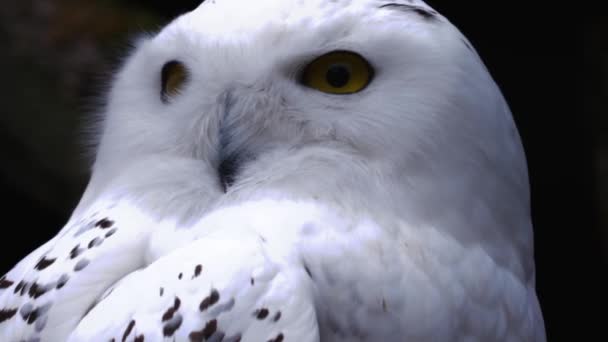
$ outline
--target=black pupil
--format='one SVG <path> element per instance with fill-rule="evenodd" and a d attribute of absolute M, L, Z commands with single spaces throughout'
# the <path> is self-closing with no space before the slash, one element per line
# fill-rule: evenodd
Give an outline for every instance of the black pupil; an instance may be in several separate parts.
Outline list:
<path fill-rule="evenodd" d="M 350 79 L 350 72 L 348 67 L 344 65 L 337 64 L 335 65 L 331 65 L 328 69 L 326 75 L 326 79 L 329 85 L 335 88 L 341 88 L 347 85 Z"/>

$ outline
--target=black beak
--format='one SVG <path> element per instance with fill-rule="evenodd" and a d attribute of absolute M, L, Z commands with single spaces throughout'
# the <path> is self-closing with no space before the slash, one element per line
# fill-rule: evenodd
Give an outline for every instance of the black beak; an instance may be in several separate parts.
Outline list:
<path fill-rule="evenodd" d="M 231 142 L 234 138 L 234 123 L 230 118 L 230 113 L 234 103 L 234 99 L 232 96 L 232 92 L 229 88 L 224 95 L 223 100 L 223 115 L 220 119 L 219 132 L 219 155 L 218 174 L 220 183 L 225 193 L 234 183 L 239 166 L 238 155 L 231 145 Z"/>
<path fill-rule="evenodd" d="M 224 159 L 221 159 L 220 163 L 218 167 L 218 173 L 221 184 L 224 192 L 227 192 L 228 188 L 232 186 L 235 180 L 238 171 L 239 165 L 239 157 L 235 155 L 228 156 Z"/>

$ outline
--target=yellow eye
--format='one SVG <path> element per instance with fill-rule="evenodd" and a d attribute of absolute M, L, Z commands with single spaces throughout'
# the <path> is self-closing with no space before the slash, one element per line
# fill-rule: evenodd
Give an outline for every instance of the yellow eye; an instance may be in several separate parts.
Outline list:
<path fill-rule="evenodd" d="M 180 62 L 176 61 L 170 61 L 163 66 L 161 74 L 161 99 L 165 104 L 171 99 L 169 98 L 176 96 L 180 91 L 188 79 L 188 71 L 184 64 Z"/>
<path fill-rule="evenodd" d="M 373 76 L 373 70 L 368 62 L 361 56 L 353 52 L 345 51 L 333 51 L 317 58 L 310 63 L 304 70 L 301 77 L 301 81 L 304 85 L 323 92 L 333 94 L 350 94 L 358 92 L 364 89 L 370 82 Z"/>

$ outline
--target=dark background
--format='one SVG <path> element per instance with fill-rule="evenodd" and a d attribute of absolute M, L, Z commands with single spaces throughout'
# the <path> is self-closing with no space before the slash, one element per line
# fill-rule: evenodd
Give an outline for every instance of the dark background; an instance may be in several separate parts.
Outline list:
<path fill-rule="evenodd" d="M 535 232 L 538 290 L 550 341 L 585 340 L 598 332 L 606 313 L 593 313 L 591 309 L 606 309 L 605 290 L 608 209 L 607 200 L 608 149 L 605 82 L 608 71 L 607 20 L 589 9 L 540 3 L 484 2 L 438 0 L 428 2 L 446 16 L 467 35 L 479 52 L 509 102 L 522 136 L 529 163 Z M 0 116 L 0 191 L 4 198 L 0 236 L 0 275 L 27 253 L 53 236 L 67 220 L 87 181 L 88 166 L 82 146 L 86 136 L 83 129 L 87 117 L 94 109 L 108 75 L 128 49 L 128 41 L 140 31 L 154 31 L 178 14 L 196 7 L 199 1 L 39 0 L 0 0 L 0 62 L 2 68 L 0 90 L 3 111 Z"/>

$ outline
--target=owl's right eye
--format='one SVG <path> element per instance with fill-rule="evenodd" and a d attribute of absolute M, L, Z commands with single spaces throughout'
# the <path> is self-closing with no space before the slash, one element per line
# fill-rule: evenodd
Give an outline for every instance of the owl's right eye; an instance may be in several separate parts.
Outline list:
<path fill-rule="evenodd" d="M 161 74 L 161 99 L 164 103 L 168 103 L 172 97 L 177 96 L 188 80 L 188 71 L 185 65 L 178 61 L 170 61 L 165 64 L 162 69 Z"/>
<path fill-rule="evenodd" d="M 353 94 L 361 91 L 371 82 L 374 73 L 373 69 L 367 60 L 363 57 L 355 52 L 338 50 L 330 52 L 317 58 L 305 67 L 301 75 L 301 83 L 306 86 L 329 94 Z"/>

